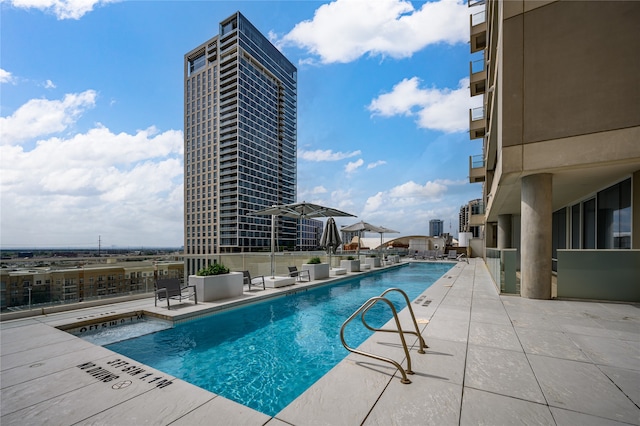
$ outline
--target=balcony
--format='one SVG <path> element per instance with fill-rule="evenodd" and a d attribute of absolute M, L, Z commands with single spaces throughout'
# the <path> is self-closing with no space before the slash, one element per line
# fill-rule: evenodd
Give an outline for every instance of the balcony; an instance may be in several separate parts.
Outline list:
<path fill-rule="evenodd" d="M 485 181 L 485 164 L 484 159 L 482 155 L 469 156 L 469 183 L 480 183 Z"/>
<path fill-rule="evenodd" d="M 470 15 L 470 49 L 471 53 L 478 52 L 486 48 L 487 34 L 486 13 L 484 9 L 483 10 L 474 14 Z"/>
<path fill-rule="evenodd" d="M 484 94 L 486 90 L 486 84 L 487 76 L 484 58 L 473 61 L 471 61 L 469 66 L 470 68 L 470 94 L 472 97 L 477 95 Z"/>
<path fill-rule="evenodd" d="M 484 203 L 480 202 L 471 206 L 471 213 L 469 216 L 469 226 L 483 226 L 485 221 L 484 214 L 485 214 Z"/>
<path fill-rule="evenodd" d="M 469 119 L 470 139 L 476 139 L 484 137 L 485 133 L 486 125 L 486 119 L 485 114 L 484 107 L 478 107 L 469 110 Z"/>

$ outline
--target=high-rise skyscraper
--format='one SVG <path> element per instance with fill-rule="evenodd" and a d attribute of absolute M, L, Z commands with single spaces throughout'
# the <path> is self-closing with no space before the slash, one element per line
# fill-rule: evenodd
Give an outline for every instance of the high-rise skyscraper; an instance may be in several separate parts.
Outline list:
<path fill-rule="evenodd" d="M 437 219 L 432 219 L 429 223 L 429 235 L 432 236 L 440 236 L 443 234 L 444 230 L 444 224 L 443 220 Z"/>
<path fill-rule="evenodd" d="M 184 249 L 188 275 L 207 265 L 213 254 L 266 250 L 270 247 L 271 218 L 267 216 L 251 216 L 251 212 L 276 204 L 296 202 L 297 92 L 297 71 L 295 66 L 254 27 L 241 13 L 237 12 L 220 23 L 219 34 L 184 55 Z M 288 218 L 278 218 L 277 246 L 294 247 L 296 240 L 296 221 Z"/>

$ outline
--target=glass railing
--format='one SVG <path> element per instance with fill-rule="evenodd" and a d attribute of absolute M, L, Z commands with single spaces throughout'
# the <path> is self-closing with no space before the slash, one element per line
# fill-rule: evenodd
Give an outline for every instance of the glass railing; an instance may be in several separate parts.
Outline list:
<path fill-rule="evenodd" d="M 480 58 L 482 59 L 475 60 L 470 62 L 470 66 L 471 74 L 476 74 L 484 71 L 485 69 L 485 63 L 484 58 Z"/>
<path fill-rule="evenodd" d="M 486 12 L 487 11 L 483 10 L 482 11 L 475 13 L 471 15 L 471 25 L 474 26 L 479 25 L 485 22 L 486 20 Z M 475 2 L 476 4 L 479 3 L 483 3 L 483 1 L 481 2 Z"/>
<path fill-rule="evenodd" d="M 518 293 L 517 285 L 516 264 L 517 258 L 516 253 L 517 249 L 506 249 L 486 248 L 486 264 L 497 288 L 501 293 L 514 294 Z"/>
<path fill-rule="evenodd" d="M 483 168 L 485 165 L 484 156 L 482 155 L 475 155 L 470 157 L 471 159 L 471 168 Z"/>
<path fill-rule="evenodd" d="M 471 117 L 472 121 L 481 120 L 485 118 L 485 114 L 484 107 L 477 107 L 470 110 Z"/>

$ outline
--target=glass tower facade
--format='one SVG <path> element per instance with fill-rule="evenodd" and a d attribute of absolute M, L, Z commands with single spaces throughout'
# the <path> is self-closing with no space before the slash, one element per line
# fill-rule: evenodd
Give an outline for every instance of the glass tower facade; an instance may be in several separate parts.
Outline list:
<path fill-rule="evenodd" d="M 184 228 L 184 249 L 189 274 L 208 263 L 211 254 L 269 250 L 271 242 L 271 218 L 267 216 L 253 216 L 249 213 L 277 204 L 296 202 L 297 98 L 297 69 L 238 11 L 220 23 L 219 34 L 186 54 L 184 58 Z M 296 221 L 288 218 L 278 218 L 277 245 L 281 247 L 296 247 Z"/>

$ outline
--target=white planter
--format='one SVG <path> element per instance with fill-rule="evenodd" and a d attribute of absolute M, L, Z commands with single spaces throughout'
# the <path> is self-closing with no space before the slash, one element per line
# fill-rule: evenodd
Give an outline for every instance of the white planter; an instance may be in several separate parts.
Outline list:
<path fill-rule="evenodd" d="M 199 301 L 207 302 L 241 296 L 243 293 L 243 276 L 242 272 L 229 272 L 231 273 L 208 276 L 203 276 L 189 275 L 189 285 L 196 285 L 197 296 Z"/>
<path fill-rule="evenodd" d="M 381 262 L 379 257 L 366 257 L 364 262 L 372 266 L 370 268 L 379 267 L 381 266 Z"/>
<path fill-rule="evenodd" d="M 346 269 L 347 272 L 360 272 L 360 260 L 341 260 L 340 265 L 340 267 Z"/>
<path fill-rule="evenodd" d="M 330 269 L 328 263 L 322 263 L 318 264 L 302 264 L 302 270 L 309 270 L 310 279 L 313 280 L 329 278 L 330 274 Z"/>

